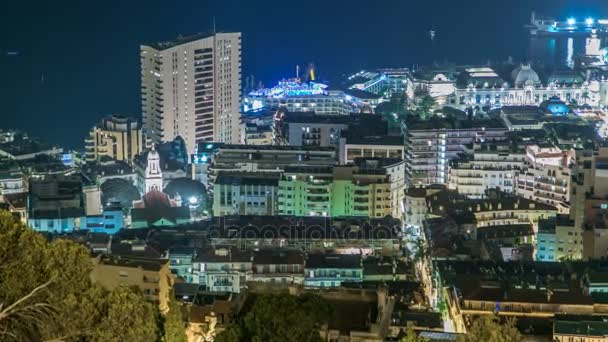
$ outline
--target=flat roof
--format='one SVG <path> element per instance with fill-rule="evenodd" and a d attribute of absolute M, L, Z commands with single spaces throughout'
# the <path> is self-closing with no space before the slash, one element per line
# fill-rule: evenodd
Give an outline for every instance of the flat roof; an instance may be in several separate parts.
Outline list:
<path fill-rule="evenodd" d="M 153 48 L 157 50 L 165 50 L 181 45 L 190 43 L 199 40 L 212 37 L 216 35 L 224 32 L 220 32 L 215 33 L 211 32 L 202 32 L 204 33 L 199 33 L 191 35 L 185 36 L 180 36 L 172 40 L 152 43 L 141 45 Z M 226 33 L 238 33 L 236 32 L 225 32 Z"/>

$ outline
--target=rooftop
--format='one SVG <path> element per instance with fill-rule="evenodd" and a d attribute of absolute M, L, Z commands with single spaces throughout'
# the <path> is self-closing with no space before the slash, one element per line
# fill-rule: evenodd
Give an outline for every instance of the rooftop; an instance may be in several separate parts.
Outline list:
<path fill-rule="evenodd" d="M 426 120 L 411 120 L 406 123 L 407 129 L 411 131 L 438 130 L 446 130 L 444 129 L 454 130 L 463 129 L 461 130 L 474 129 L 506 129 L 504 122 L 501 120 L 496 118 L 482 119 L 475 119 L 471 120 L 465 119 L 460 119 L 449 115 L 445 117 L 435 115 Z"/>
<path fill-rule="evenodd" d="M 165 50 L 181 45 L 193 42 L 202 39 L 213 37 L 215 35 L 212 33 L 199 33 L 194 35 L 184 36 L 180 36 L 176 39 L 169 41 L 159 42 L 143 45 L 148 46 L 153 48 L 157 50 Z"/>
<path fill-rule="evenodd" d="M 404 146 L 404 142 L 403 137 L 399 136 L 386 135 L 380 136 L 361 136 L 349 135 L 346 140 L 346 144 L 357 145 L 366 145 L 389 146 Z"/>
<path fill-rule="evenodd" d="M 303 265 L 304 263 L 304 257 L 301 251 L 297 250 L 290 250 L 282 249 L 278 250 L 272 249 L 262 249 L 255 252 L 253 256 L 253 264 L 256 265 L 290 265 L 294 264 Z"/>
<path fill-rule="evenodd" d="M 99 255 L 99 263 L 104 265 L 133 268 L 141 268 L 147 271 L 158 271 L 162 269 L 168 262 L 168 260 L 162 259 L 149 259 L 130 257 L 119 256 L 103 255 Z"/>
<path fill-rule="evenodd" d="M 220 184 L 231 185 L 249 185 L 272 186 L 277 186 L 280 177 L 279 173 L 260 173 L 230 172 L 220 171 L 215 182 L 216 185 Z"/>
<path fill-rule="evenodd" d="M 327 268 L 331 269 L 335 268 L 348 269 L 353 269 L 362 268 L 361 264 L 361 260 L 362 260 L 360 255 L 342 254 L 309 254 L 306 263 L 306 268 Z"/>
<path fill-rule="evenodd" d="M 558 334 L 597 337 L 604 337 L 608 336 L 608 316 L 575 315 L 556 315 L 554 321 L 554 333 Z"/>

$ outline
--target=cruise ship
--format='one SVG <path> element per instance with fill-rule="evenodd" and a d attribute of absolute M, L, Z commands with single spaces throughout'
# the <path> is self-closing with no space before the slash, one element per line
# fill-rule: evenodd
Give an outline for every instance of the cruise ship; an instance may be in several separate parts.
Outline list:
<path fill-rule="evenodd" d="M 583 19 L 571 17 L 563 21 L 559 21 L 553 18 L 536 16 L 536 12 L 532 12 L 530 23 L 526 25 L 532 35 L 565 35 L 588 34 L 595 32 L 599 35 L 604 35 L 608 34 L 608 19 L 598 19 L 590 17 L 584 18 Z"/>

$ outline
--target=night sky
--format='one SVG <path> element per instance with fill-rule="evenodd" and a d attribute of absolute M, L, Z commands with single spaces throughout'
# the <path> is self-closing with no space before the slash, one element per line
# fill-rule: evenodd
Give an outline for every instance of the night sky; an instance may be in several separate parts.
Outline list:
<path fill-rule="evenodd" d="M 608 0 L 423 0 L 309 0 L 305 1 L 277 0 L 182 0 L 117 0 L 81 1 L 4 1 L 0 10 L 0 128 L 17 128 L 26 130 L 51 142 L 79 149 L 90 127 L 100 118 L 113 113 L 140 116 L 139 79 L 139 44 L 212 30 L 212 17 L 216 17 L 218 31 L 243 31 L 243 78 L 251 74 L 268 85 L 283 77 L 291 77 L 297 64 L 304 65 L 314 60 L 321 78 L 331 78 L 341 73 L 376 67 L 404 67 L 446 60 L 463 63 L 483 63 L 489 59 L 504 59 L 512 55 L 517 62 L 527 58 L 529 41 L 523 26 L 529 20 L 530 10 L 563 18 L 572 15 L 582 18 L 590 15 L 608 17 Z M 431 28 L 437 31 L 436 43 L 431 43 L 428 32 Z M 19 56 L 5 56 L 7 50 L 20 52 Z"/>

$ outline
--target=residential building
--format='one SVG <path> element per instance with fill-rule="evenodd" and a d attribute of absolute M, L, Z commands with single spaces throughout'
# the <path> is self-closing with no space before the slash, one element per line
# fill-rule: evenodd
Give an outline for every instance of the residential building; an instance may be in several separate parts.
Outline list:
<path fill-rule="evenodd" d="M 297 284 L 303 284 L 304 280 L 304 257 L 301 251 L 292 249 L 261 249 L 253 254 L 252 265 L 253 268 L 252 281 L 269 283 L 278 285 Z"/>
<path fill-rule="evenodd" d="M 467 155 L 451 161 L 449 170 L 448 187 L 470 198 L 482 198 L 488 189 L 499 189 L 510 194 L 515 192 L 515 178 L 517 171 L 523 168 L 525 160 L 525 151 L 509 144 L 495 143 L 487 143 L 477 144 L 475 143 L 470 145 L 473 148 L 469 149 L 469 145 L 464 148 Z"/>
<path fill-rule="evenodd" d="M 86 184 L 82 186 L 83 192 L 83 197 L 85 210 L 85 214 L 88 216 L 100 215 L 102 211 L 103 207 L 101 201 L 101 191 L 99 185 L 92 183 L 94 184 Z"/>
<path fill-rule="evenodd" d="M 252 272 L 252 257 L 250 252 L 231 248 L 216 247 L 207 249 L 197 254 L 193 261 L 194 273 L 199 275 L 199 284 L 204 285 L 206 290 L 216 292 L 224 292 L 239 293 L 245 285 L 247 280 L 251 278 Z"/>
<path fill-rule="evenodd" d="M 553 341 L 558 342 L 599 342 L 608 340 L 608 316 L 590 315 L 555 315 L 553 322 Z"/>
<path fill-rule="evenodd" d="M 570 210 L 570 193 L 572 173 L 570 168 L 570 164 L 573 156 L 573 151 L 564 151 L 556 147 L 540 147 L 536 145 L 531 145 L 526 147 L 526 165 L 516 174 L 516 190 L 517 194 L 530 199 L 555 206 L 559 209 L 560 213 L 568 214 Z"/>
<path fill-rule="evenodd" d="M 252 251 L 266 248 L 270 249 L 285 248 L 301 250 L 308 253 L 322 253 L 331 248 L 338 253 L 395 256 L 402 255 L 401 239 L 402 225 L 401 220 L 390 217 L 376 218 L 359 216 L 355 217 L 324 217 L 314 216 L 302 217 L 279 215 L 273 216 L 234 216 L 216 217 L 208 220 L 192 223 L 198 231 L 204 231 L 209 238 L 213 246 L 232 246 L 239 249 Z"/>
<path fill-rule="evenodd" d="M 26 223 L 28 222 L 28 203 L 29 193 L 18 193 L 16 194 L 12 194 L 0 195 L 0 197 L 8 208 L 7 209 L 14 215 L 19 218 L 21 222 Z"/>
<path fill-rule="evenodd" d="M 355 115 L 331 115 L 329 114 L 321 115 L 314 112 L 293 112 L 277 111 L 273 128 L 273 142 L 278 145 L 305 146 L 338 146 L 342 130 L 346 130 Z"/>
<path fill-rule="evenodd" d="M 583 253 L 583 231 L 576 227 L 574 221 L 570 219 L 568 215 L 561 215 L 539 221 L 537 255 L 536 259 L 540 261 L 551 261 L 578 260 L 582 259 Z"/>
<path fill-rule="evenodd" d="M 27 183 L 25 175 L 20 166 L 16 161 L 5 157 L 0 157 L 0 195 L 18 194 L 27 192 Z"/>
<path fill-rule="evenodd" d="M 537 235 L 537 243 L 536 260 L 540 261 L 553 262 L 558 260 L 556 257 L 556 229 L 555 220 L 551 219 L 547 219 L 539 221 L 539 227 Z"/>
<path fill-rule="evenodd" d="M 288 112 L 284 110 L 280 110 L 275 113 L 273 129 L 273 143 L 280 145 L 305 146 L 339 146 L 341 139 L 350 137 L 385 136 L 388 134 L 388 123 L 382 116 L 370 114 L 363 114 L 359 113 L 339 116 L 333 115 L 324 115 L 313 112 Z"/>
<path fill-rule="evenodd" d="M 247 145 L 272 145 L 273 141 L 273 136 L 272 127 L 269 125 L 258 125 L 254 123 L 243 123 L 241 129 L 243 133 L 244 131 L 244 136 L 241 142 Z"/>
<path fill-rule="evenodd" d="M 404 173 L 404 164 L 402 160 L 388 159 L 371 159 L 358 165 L 326 167 L 287 167 L 279 183 L 278 198 L 278 212 L 283 215 L 308 216 L 357 216 L 380 217 L 390 215 L 396 218 L 400 218 L 403 212 L 402 204 L 405 186 L 403 177 Z"/>
<path fill-rule="evenodd" d="M 504 226 L 518 224 L 530 224 L 533 226 L 535 235 L 538 231 L 539 220 L 554 217 L 557 213 L 557 209 L 553 206 L 527 199 L 520 196 L 516 196 L 497 191 L 492 191 L 482 199 L 475 200 L 471 199 L 467 199 L 450 190 L 446 190 L 427 197 L 428 213 L 428 217 L 437 217 L 456 216 L 461 217 L 474 223 L 477 230 L 484 227 L 493 226 Z"/>
<path fill-rule="evenodd" d="M 170 141 L 179 136 L 184 139 L 188 152 L 192 153 L 199 141 L 214 141 L 230 143 L 239 143 L 239 119 L 241 96 L 241 33 L 215 33 L 213 34 L 181 37 L 173 41 L 141 46 L 141 82 L 143 125 L 151 139 L 156 143 Z"/>
<path fill-rule="evenodd" d="M 583 254 L 583 259 L 600 259 L 608 256 L 608 226 L 607 222 L 608 212 L 608 148 L 601 148 L 597 149 L 577 150 L 573 181 L 571 214 L 574 218 L 576 227 L 583 230 L 584 243 Z"/>
<path fill-rule="evenodd" d="M 153 259 L 129 257 L 123 256 L 119 257 L 108 255 L 100 255 L 94 258 L 94 265 L 91 274 L 91 279 L 95 282 L 110 290 L 120 286 L 130 286 L 139 288 L 143 293 L 144 297 L 148 300 L 159 305 L 162 312 L 166 312 L 169 308 L 168 304 L 170 299 L 170 291 L 174 281 L 170 271 L 168 261 L 163 259 Z"/>
<path fill-rule="evenodd" d="M 346 164 L 353 163 L 356 158 L 385 158 L 405 160 L 406 152 L 406 148 L 402 137 L 385 135 L 375 136 L 366 136 L 356 135 L 349 131 L 349 136 L 340 138 L 340 145 L 339 158 L 340 164 Z"/>
<path fill-rule="evenodd" d="M 57 177 L 49 177 L 43 180 L 32 180 L 29 185 L 28 216 L 28 225 L 38 232 L 58 233 L 68 233 L 73 231 L 79 229 L 81 225 L 80 221 L 85 215 L 81 180 L 79 176 Z"/>
<path fill-rule="evenodd" d="M 412 187 L 406 189 L 404 199 L 404 225 L 408 227 L 421 228 L 425 219 L 427 218 L 428 211 L 427 202 L 427 197 L 439 192 L 445 189 L 445 187 L 440 185 L 435 185 L 422 188 L 423 187 L 418 188 Z"/>
<path fill-rule="evenodd" d="M 406 182 L 411 186 L 421 186 L 433 184 L 447 184 L 449 177 L 449 167 L 450 161 L 456 158 L 465 151 L 465 146 L 477 142 L 487 142 L 503 140 L 507 131 L 501 120 L 491 119 L 468 120 L 461 118 L 452 117 L 448 119 L 434 118 L 424 121 L 405 123 L 403 129 L 405 137 L 406 166 Z"/>
<path fill-rule="evenodd" d="M 369 256 L 364 259 L 362 264 L 363 268 L 363 282 L 390 282 L 405 281 L 414 277 L 413 272 L 413 265 L 405 263 L 405 262 L 396 258 L 376 257 Z"/>
<path fill-rule="evenodd" d="M 81 221 L 81 229 L 86 229 L 93 233 L 100 233 L 113 235 L 119 232 L 124 226 L 123 210 L 119 203 L 110 203 L 103 207 L 103 211 L 97 215 L 86 215 Z"/>
<path fill-rule="evenodd" d="M 206 166 L 202 169 L 207 169 L 207 176 L 205 185 L 209 191 L 213 191 L 213 187 L 218 174 L 223 171 L 264 172 L 282 173 L 285 168 L 289 166 L 300 166 L 304 165 L 313 166 L 330 166 L 336 164 L 336 149 L 332 147 L 328 147 L 308 146 L 304 147 L 296 146 L 260 146 L 238 145 L 226 145 L 206 144 L 213 145 L 209 151 L 205 152 L 197 152 L 201 156 L 197 160 L 201 162 L 199 166 Z"/>
<path fill-rule="evenodd" d="M 214 216 L 239 215 L 266 215 L 271 216 L 277 214 L 277 192 L 280 174 L 276 173 L 265 173 L 257 172 L 253 173 L 237 172 L 227 172 L 223 171 L 219 173 L 214 185 L 212 210 Z"/>
<path fill-rule="evenodd" d="M 85 160 L 88 162 L 100 161 L 102 157 L 106 157 L 120 161 L 124 161 L 131 165 L 135 156 L 141 153 L 147 146 L 147 141 L 141 126 L 137 120 L 132 118 L 114 115 L 102 119 L 97 125 L 93 127 L 85 141 Z"/>
<path fill-rule="evenodd" d="M 184 246 L 176 246 L 169 249 L 167 253 L 167 257 L 169 261 L 169 265 L 171 272 L 179 278 L 183 279 L 187 283 L 194 283 L 198 284 L 199 279 L 194 276 L 193 265 L 193 261 L 196 257 L 198 252 L 196 248 L 192 247 Z"/>
<path fill-rule="evenodd" d="M 137 185 L 137 174 L 132 166 L 123 161 L 107 160 L 85 164 L 81 169 L 83 176 L 89 181 L 98 185 L 101 187 L 107 180 L 114 179 L 123 179 L 134 185 Z"/>
<path fill-rule="evenodd" d="M 446 303 L 450 312 L 454 314 L 452 318 L 458 321 L 477 315 L 497 313 L 501 316 L 512 317 L 519 319 L 539 318 L 550 319 L 563 314 L 588 315 L 596 313 L 596 310 L 604 310 L 605 305 L 595 301 L 584 289 L 578 281 L 569 281 L 584 268 L 592 265 L 581 263 L 573 270 L 567 263 L 519 263 L 490 261 L 486 262 L 472 261 L 439 261 L 434 263 L 439 287 L 447 289 Z M 545 275 L 539 277 L 539 273 Z"/>
<path fill-rule="evenodd" d="M 10 138 L 4 142 L 0 143 L 0 157 L 20 161 L 32 160 L 37 156 L 49 157 L 52 158 L 61 157 L 64 153 L 63 148 L 51 145 L 37 138 L 31 137 L 24 133 L 20 132 L 15 132 Z"/>
<path fill-rule="evenodd" d="M 305 286 L 322 288 L 331 287 L 340 287 L 343 282 L 363 282 L 363 274 L 362 259 L 361 255 L 351 254 L 309 254 L 305 262 Z"/>

